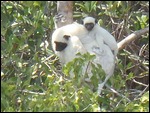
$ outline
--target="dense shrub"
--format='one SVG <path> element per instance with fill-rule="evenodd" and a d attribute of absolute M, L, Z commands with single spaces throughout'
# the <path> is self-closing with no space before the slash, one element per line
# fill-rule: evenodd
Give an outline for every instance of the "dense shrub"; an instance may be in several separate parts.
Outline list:
<path fill-rule="evenodd" d="M 91 84 L 92 85 L 96 86 L 99 78 L 103 79 L 98 75 L 105 75 L 101 69 L 101 66 L 97 66 L 93 65 L 93 75 L 92 84 L 83 83 L 81 73 L 84 62 L 93 58 L 93 57 L 87 54 L 71 62 L 66 66 L 62 67 L 59 62 L 59 60 L 52 50 L 50 40 L 51 35 L 54 29 L 54 25 L 53 18 L 57 10 L 56 6 L 57 2 L 53 1 L 1 1 L 1 111 L 68 111 L 114 111 L 118 112 L 123 111 L 129 112 L 130 111 L 149 111 L 149 77 L 148 73 L 149 65 L 149 34 L 142 35 L 141 37 L 134 41 L 119 52 L 114 75 L 110 79 L 107 84 L 113 88 L 111 89 L 107 88 L 103 90 L 101 97 L 97 95 L 97 92 L 90 89 Z M 97 18 L 100 25 L 112 33 L 118 42 L 120 41 L 133 32 L 147 27 L 149 19 L 148 13 L 149 13 L 149 1 L 85 1 L 81 2 L 77 0 L 74 4 L 74 19 L 78 20 L 85 15 L 91 15 Z M 67 76 L 70 70 L 73 70 L 76 76 L 71 79 Z M 76 63 L 81 62 L 83 63 Z"/>

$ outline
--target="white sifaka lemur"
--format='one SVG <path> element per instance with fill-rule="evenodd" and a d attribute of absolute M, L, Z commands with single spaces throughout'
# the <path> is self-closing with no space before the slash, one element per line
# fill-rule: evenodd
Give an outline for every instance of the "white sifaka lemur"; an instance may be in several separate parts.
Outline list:
<path fill-rule="evenodd" d="M 103 28 L 98 25 L 95 19 L 96 18 L 91 17 L 87 17 L 83 19 L 83 24 L 87 30 L 88 32 L 88 36 L 81 39 L 80 39 L 83 44 L 83 45 L 88 52 L 93 53 L 93 51 L 96 55 L 96 62 L 99 62 L 101 64 L 102 68 L 105 72 L 106 73 L 106 77 L 104 81 L 100 85 L 99 83 L 98 91 L 99 95 L 101 92 L 103 87 L 109 78 L 113 75 L 115 66 L 115 58 L 118 52 L 117 42 L 116 41 L 114 37 L 107 31 Z M 90 44 L 90 48 L 89 46 Z M 91 41 L 88 41 L 89 40 Z"/>
<path fill-rule="evenodd" d="M 117 55 L 118 51 L 117 43 L 114 37 L 106 30 L 97 24 L 97 20 L 95 18 L 91 17 L 87 17 L 83 19 L 83 24 L 85 27 L 89 32 L 88 36 L 89 35 L 91 37 L 95 38 L 95 39 L 99 44 L 100 46 L 102 42 L 103 41 L 106 45 L 110 46 L 109 47 L 112 51 L 115 56 Z"/>

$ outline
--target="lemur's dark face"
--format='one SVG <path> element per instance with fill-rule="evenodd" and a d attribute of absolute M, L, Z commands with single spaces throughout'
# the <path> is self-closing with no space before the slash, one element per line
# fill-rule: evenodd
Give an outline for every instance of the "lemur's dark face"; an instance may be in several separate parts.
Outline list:
<path fill-rule="evenodd" d="M 97 20 L 93 18 L 89 17 L 86 17 L 82 22 L 82 23 L 88 31 L 91 31 L 94 27 L 96 23 L 97 25 Z"/>
<path fill-rule="evenodd" d="M 55 47 L 56 51 L 62 51 L 66 48 L 68 44 L 64 42 L 62 42 L 55 41 L 53 42 L 57 45 L 55 46 L 56 48 Z M 68 41 L 70 37 L 69 35 L 64 35 L 63 38 Z"/>
<path fill-rule="evenodd" d="M 55 46 L 56 48 L 55 47 L 56 51 L 62 51 L 67 47 L 67 43 L 59 42 L 55 41 L 54 43 L 57 45 Z"/>
<path fill-rule="evenodd" d="M 87 30 L 90 31 L 92 30 L 95 24 L 93 23 L 87 23 L 84 25 Z"/>

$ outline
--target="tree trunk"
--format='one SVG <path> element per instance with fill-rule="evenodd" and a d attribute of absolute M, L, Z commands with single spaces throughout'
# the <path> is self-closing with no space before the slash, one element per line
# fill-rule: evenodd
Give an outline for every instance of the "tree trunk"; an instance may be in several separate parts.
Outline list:
<path fill-rule="evenodd" d="M 55 22 L 55 27 L 56 29 L 65 25 L 73 23 L 73 1 L 57 1 L 57 11 L 58 15 L 57 16 L 59 15 L 59 18 L 58 16 L 56 21 L 55 19 L 56 24 Z"/>

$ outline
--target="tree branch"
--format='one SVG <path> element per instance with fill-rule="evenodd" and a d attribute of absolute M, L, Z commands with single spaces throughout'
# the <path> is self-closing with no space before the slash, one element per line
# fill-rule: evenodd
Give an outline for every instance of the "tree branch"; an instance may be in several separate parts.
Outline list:
<path fill-rule="evenodd" d="M 126 45 L 135 39 L 139 37 L 144 34 L 149 32 L 149 27 L 145 28 L 141 30 L 136 31 L 128 36 L 117 44 L 118 46 L 119 51 L 120 50 L 123 49 Z"/>

